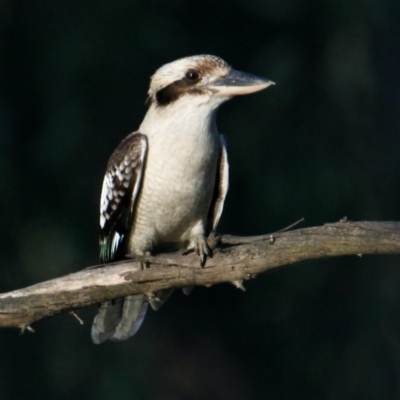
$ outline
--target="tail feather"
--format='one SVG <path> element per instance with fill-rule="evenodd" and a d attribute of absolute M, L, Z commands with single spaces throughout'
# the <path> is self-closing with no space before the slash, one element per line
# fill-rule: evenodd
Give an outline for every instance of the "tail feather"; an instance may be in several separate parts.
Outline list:
<path fill-rule="evenodd" d="M 136 333 L 140 327 L 144 319 L 148 306 L 148 302 L 142 294 L 125 297 L 102 303 L 93 323 L 91 333 L 92 339 L 95 344 L 99 344 L 109 339 L 113 341 L 120 341 L 125 340 Z"/>
<path fill-rule="evenodd" d="M 123 307 L 122 316 L 118 324 L 115 329 L 115 331 L 111 338 L 112 341 L 122 341 L 127 339 L 135 334 L 139 329 L 145 317 L 148 306 L 148 302 L 144 295 L 141 294 L 137 295 L 133 295 L 125 297 Z"/>
<path fill-rule="evenodd" d="M 154 310 L 158 310 L 170 296 L 174 289 L 166 289 L 156 292 L 156 298 L 148 298 L 142 294 L 133 295 L 102 303 L 94 320 L 91 332 L 92 339 L 95 344 L 100 344 L 107 340 L 116 341 L 123 341 L 134 335 L 139 329 L 144 320 L 149 303 Z M 186 295 L 190 293 L 193 287 L 188 287 L 183 289 Z"/>
<path fill-rule="evenodd" d="M 105 302 L 101 304 L 97 314 L 94 319 L 91 332 L 92 339 L 95 344 L 99 344 L 111 338 L 114 332 L 115 328 L 118 324 L 120 320 L 122 315 L 123 304 L 124 298 L 118 298 L 111 301 Z"/>

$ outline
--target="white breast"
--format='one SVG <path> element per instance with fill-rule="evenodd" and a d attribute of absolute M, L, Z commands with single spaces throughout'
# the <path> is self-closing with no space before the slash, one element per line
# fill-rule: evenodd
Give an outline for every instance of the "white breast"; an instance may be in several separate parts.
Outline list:
<path fill-rule="evenodd" d="M 220 146 L 219 136 L 212 112 L 203 112 L 197 108 L 190 107 L 177 109 L 172 108 L 163 110 L 150 110 L 138 131 L 148 136 L 148 151 L 140 195 L 136 206 L 133 226 L 130 237 L 128 252 L 135 254 L 139 254 L 159 248 L 169 250 L 189 246 L 193 236 L 204 232 L 215 184 L 217 163 Z"/>

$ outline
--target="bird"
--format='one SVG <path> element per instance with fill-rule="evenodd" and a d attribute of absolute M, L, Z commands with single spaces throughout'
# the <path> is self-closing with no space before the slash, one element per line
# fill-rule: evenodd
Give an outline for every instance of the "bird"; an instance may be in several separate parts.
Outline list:
<path fill-rule="evenodd" d="M 197 254 L 202 267 L 212 252 L 207 242 L 208 235 L 215 230 L 219 222 L 228 188 L 228 169 L 227 146 L 224 136 L 218 131 L 216 123 L 216 111 L 221 104 L 237 95 L 247 95 L 264 89 L 275 83 L 267 79 L 235 70 L 219 57 L 211 55 L 196 55 L 179 59 L 161 66 L 151 77 L 147 100 L 148 110 L 138 130 L 127 136 L 115 149 L 108 162 L 103 182 L 100 204 L 100 262 L 107 263 L 122 260 L 128 255 L 139 256 L 182 250 L 194 250 Z M 143 322 L 149 303 L 153 309 L 158 309 L 171 293 L 173 289 L 157 292 L 154 297 L 136 294 L 102 303 L 94 320 L 91 332 L 93 342 L 98 344 L 107 340 L 116 341 L 126 340 L 137 332 Z"/>

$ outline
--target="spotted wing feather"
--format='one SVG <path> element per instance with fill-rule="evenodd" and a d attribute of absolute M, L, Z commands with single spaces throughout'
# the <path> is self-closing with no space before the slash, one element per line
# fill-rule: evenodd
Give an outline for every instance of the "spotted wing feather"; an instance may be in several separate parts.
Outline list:
<path fill-rule="evenodd" d="M 123 140 L 113 153 L 108 163 L 103 183 L 100 208 L 100 256 L 101 262 L 109 262 L 115 260 L 124 256 L 123 242 L 129 231 L 133 216 L 134 210 L 141 184 L 147 150 L 147 139 L 145 135 L 138 133 L 132 133 Z"/>

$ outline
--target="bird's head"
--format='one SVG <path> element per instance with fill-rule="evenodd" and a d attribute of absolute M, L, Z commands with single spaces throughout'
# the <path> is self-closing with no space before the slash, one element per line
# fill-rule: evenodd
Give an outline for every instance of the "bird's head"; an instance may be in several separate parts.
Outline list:
<path fill-rule="evenodd" d="M 183 98 L 189 98 L 186 96 L 191 96 L 192 100 L 200 104 L 209 103 L 213 106 L 217 106 L 233 96 L 253 93 L 266 88 L 274 83 L 269 80 L 232 69 L 225 61 L 218 57 L 210 55 L 200 55 L 183 58 L 167 64 L 158 69 L 152 77 L 148 94 L 148 102 L 158 107 L 165 107 Z"/>

